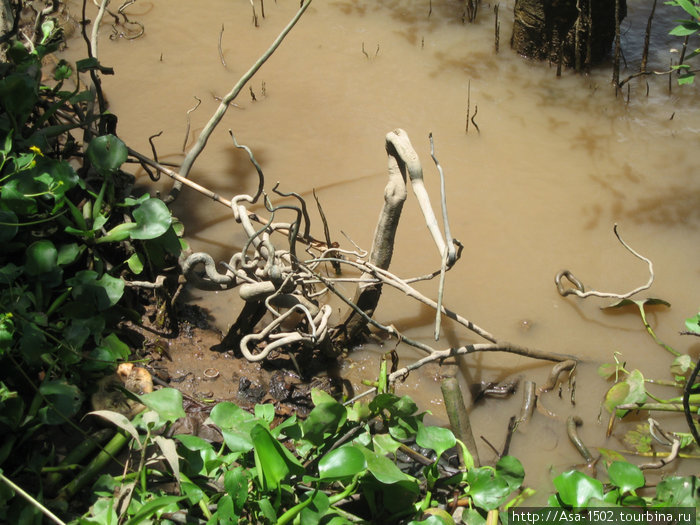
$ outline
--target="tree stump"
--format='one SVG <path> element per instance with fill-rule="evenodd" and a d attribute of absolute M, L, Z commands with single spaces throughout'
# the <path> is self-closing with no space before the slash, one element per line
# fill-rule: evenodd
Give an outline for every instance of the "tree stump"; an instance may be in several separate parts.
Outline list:
<path fill-rule="evenodd" d="M 514 10 L 514 22 L 511 46 L 515 51 L 529 58 L 547 60 L 560 66 L 572 67 L 579 71 L 603 60 L 610 52 L 615 35 L 615 8 L 616 0 L 516 0 Z M 626 16 L 626 0 L 619 0 L 620 21 Z"/>

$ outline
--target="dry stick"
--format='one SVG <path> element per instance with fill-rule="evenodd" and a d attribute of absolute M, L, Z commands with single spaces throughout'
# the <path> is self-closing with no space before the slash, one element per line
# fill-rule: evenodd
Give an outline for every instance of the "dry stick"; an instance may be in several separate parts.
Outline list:
<path fill-rule="evenodd" d="M 278 36 L 273 43 L 254 64 L 239 80 L 229 93 L 224 97 L 216 111 L 200 134 L 196 142 L 188 152 L 179 170 L 182 177 L 187 178 L 194 162 L 204 148 L 211 134 L 222 119 L 231 103 L 238 95 L 244 86 L 269 58 L 275 51 L 309 6 L 312 0 L 306 0 L 289 23 Z M 168 203 L 174 201 L 181 190 L 182 182 L 178 180 L 173 186 L 168 197 L 164 200 Z"/>
<path fill-rule="evenodd" d="M 184 153 L 189 136 L 191 124 L 191 119 L 190 115 L 198 108 L 201 103 L 201 99 L 195 96 L 193 97 L 198 101 L 194 107 L 187 111 L 186 116 L 186 131 L 183 142 L 182 150 Z"/>
<path fill-rule="evenodd" d="M 93 25 L 91 36 L 91 53 L 94 58 L 98 58 L 98 40 L 99 27 L 106 10 L 107 4 L 108 6 L 110 0 L 103 0 L 100 6 Z"/>
<path fill-rule="evenodd" d="M 592 50 L 593 28 L 593 22 L 592 5 L 593 3 L 589 1 L 588 4 L 587 31 L 586 55 L 585 64 L 586 73 L 590 73 L 591 64 L 592 60 Z"/>
<path fill-rule="evenodd" d="M 500 29 L 499 12 L 499 4 L 495 4 L 494 8 L 495 20 L 494 30 L 495 32 L 495 53 L 498 54 L 499 52 Z"/>
<path fill-rule="evenodd" d="M 475 104 L 475 109 L 474 113 L 471 118 L 471 121 L 478 133 L 480 134 L 480 130 L 474 119 L 475 119 L 476 116 L 478 112 L 478 105 Z"/>
<path fill-rule="evenodd" d="M 569 416 L 567 420 L 567 434 L 570 440 L 577 450 L 585 460 L 587 465 L 592 465 L 595 461 L 595 460 L 589 450 L 578 435 L 577 427 L 582 425 L 583 423 L 582 419 L 577 416 Z"/>
<path fill-rule="evenodd" d="M 434 153 L 434 146 L 432 132 L 429 134 L 430 150 L 431 156 L 438 170 L 440 178 L 441 201 L 441 205 L 443 217 L 443 226 L 445 234 L 446 251 L 443 253 L 438 290 L 438 296 L 436 314 L 435 330 L 434 337 L 436 341 L 439 340 L 443 296 L 446 270 L 448 265 L 451 266 L 456 262 L 457 254 L 451 236 L 448 217 L 446 201 L 445 182 L 444 173 Z"/>
<path fill-rule="evenodd" d="M 529 380 L 524 381 L 523 394 L 523 398 L 521 406 L 521 410 L 516 423 L 518 424 L 523 423 L 527 423 L 530 419 L 534 411 L 536 400 L 536 382 Z"/>
<path fill-rule="evenodd" d="M 57 516 L 42 504 L 35 498 L 0 472 L 0 482 L 3 482 L 9 486 L 12 490 L 23 498 L 30 504 L 34 506 L 38 509 L 49 519 L 53 522 L 59 525 L 65 525 L 65 523 Z"/>
<path fill-rule="evenodd" d="M 481 344 L 471 344 L 460 347 L 443 350 L 434 350 L 427 356 L 390 374 L 388 378 L 391 382 L 405 376 L 411 371 L 418 369 L 428 363 L 445 359 L 451 357 L 461 355 L 466 355 L 478 352 L 505 352 L 532 358 L 558 362 L 576 358 L 574 356 L 545 352 L 518 346 L 505 342 L 507 343 Z M 428 345 L 421 345 L 424 347 Z"/>
<path fill-rule="evenodd" d="M 690 35 L 686 35 L 681 52 L 679 61 L 679 65 L 684 63 L 685 55 L 687 51 L 688 44 Z"/>
<path fill-rule="evenodd" d="M 578 14 L 575 23 L 575 33 L 574 37 L 575 42 L 574 49 L 575 56 L 574 58 L 575 70 L 577 73 L 581 71 L 580 37 L 580 33 L 582 16 L 582 10 L 580 6 L 580 0 L 577 0 L 575 6 L 578 12 Z"/>
<path fill-rule="evenodd" d="M 476 445 L 473 434 L 469 416 L 466 410 L 462 392 L 457 378 L 453 377 L 447 377 L 441 381 L 441 388 L 450 425 L 457 438 L 463 442 L 473 459 L 474 466 L 479 466 L 480 462 Z M 465 467 L 465 460 L 461 447 L 458 447 L 458 453 L 460 462 L 460 466 Z"/>
<path fill-rule="evenodd" d="M 236 139 L 231 129 L 229 129 L 229 133 L 233 141 L 235 147 L 239 149 L 243 149 L 248 155 L 251 162 L 255 168 L 258 175 L 258 179 L 259 181 L 257 190 L 250 203 L 255 203 L 263 192 L 264 185 L 265 181 L 263 172 L 261 167 L 255 158 L 251 150 L 248 146 L 239 144 Z M 308 237 L 308 231 L 307 234 Z"/>
<path fill-rule="evenodd" d="M 253 18 L 254 26 L 257 27 L 259 26 L 258 22 L 258 18 L 256 12 L 254 4 L 254 0 L 250 0 L 250 3 L 252 8 L 253 14 Z"/>
<path fill-rule="evenodd" d="M 218 44 L 218 50 L 221 62 L 225 69 L 227 65 L 225 61 L 222 49 L 222 38 L 224 31 L 224 25 L 222 22 L 221 30 L 219 35 Z"/>
<path fill-rule="evenodd" d="M 354 267 L 366 274 L 375 276 L 377 279 L 367 279 L 363 277 L 356 279 L 332 279 L 332 282 L 350 281 L 355 282 L 363 282 L 376 284 L 380 282 L 396 288 L 407 296 L 417 300 L 432 308 L 437 308 L 437 303 L 431 299 L 423 295 L 408 284 L 408 280 L 404 280 L 389 272 L 381 269 L 372 264 L 334 258 L 325 257 L 315 259 L 311 261 L 306 261 L 307 264 L 321 262 L 336 262 L 349 265 Z M 496 343 L 497 339 L 490 333 L 467 319 L 452 311 L 442 306 L 441 310 L 444 315 L 491 342 Z"/>
<path fill-rule="evenodd" d="M 503 449 L 498 455 L 499 459 L 509 454 L 509 451 L 512 440 L 513 435 L 516 429 L 519 422 L 515 416 L 511 416 L 508 423 L 506 436 L 504 444 Z"/>
<path fill-rule="evenodd" d="M 672 72 L 677 71 L 672 68 L 666 71 L 642 71 L 632 74 L 625 79 L 619 82 L 619 86 L 620 88 L 633 79 L 642 76 L 654 75 L 661 76 L 668 75 L 670 80 Z M 692 70 L 688 70 L 687 73 L 695 73 L 700 72 L 700 69 L 696 69 Z M 647 96 L 649 88 L 647 83 Z"/>
<path fill-rule="evenodd" d="M 424 217 L 427 226 L 440 255 L 445 253 L 446 245 L 430 203 L 430 199 L 424 185 L 422 166 L 406 132 L 400 128 L 386 134 L 385 142 L 388 158 L 388 168 L 389 180 L 385 189 L 385 203 L 378 221 L 370 254 L 370 263 L 384 270 L 388 269 L 393 253 L 395 236 L 406 195 L 406 176 L 410 179 L 411 185 Z M 381 284 L 361 285 L 357 289 L 354 302 L 365 312 L 373 313 L 381 295 Z M 366 324 L 353 310 L 346 317 L 344 323 L 346 329 L 347 339 L 351 340 L 357 337 Z"/>
<path fill-rule="evenodd" d="M 615 85 L 616 93 L 617 94 L 619 87 L 620 58 L 621 47 L 620 38 L 620 0 L 615 0 L 615 43 L 613 75 L 613 84 Z"/>
<path fill-rule="evenodd" d="M 645 37 L 642 58 L 640 69 L 640 73 L 646 71 L 650 41 L 650 37 L 652 25 L 652 21 L 654 16 L 657 3 L 657 0 L 654 0 L 650 14 L 648 18 L 645 35 Z"/>
<path fill-rule="evenodd" d="M 319 199 L 315 191 L 314 187 L 312 191 L 323 226 L 324 236 L 326 243 L 328 247 L 334 246 L 331 238 L 327 220 L 321 204 Z M 341 262 L 335 261 L 331 263 L 337 275 L 341 275 L 342 271 L 340 263 Z"/>
<path fill-rule="evenodd" d="M 686 382 L 683 395 L 683 406 L 687 424 L 697 445 L 700 446 L 700 435 L 698 432 L 691 414 L 690 405 L 690 396 L 695 387 L 695 382 L 699 372 L 700 372 L 700 358 L 699 358 L 691 374 Z"/>
<path fill-rule="evenodd" d="M 467 112 L 465 129 L 465 133 L 468 134 L 469 127 L 470 107 L 470 78 L 468 81 L 468 91 Z"/>
<path fill-rule="evenodd" d="M 584 288 L 580 281 L 568 270 L 560 271 L 555 277 L 555 281 L 559 293 L 563 296 L 574 294 L 582 298 L 593 296 L 605 298 L 609 298 L 626 299 L 639 292 L 648 289 L 652 286 L 654 279 L 653 262 L 632 249 L 621 237 L 618 232 L 618 227 L 616 223 L 614 226 L 614 232 L 618 240 L 627 250 L 638 258 L 646 262 L 648 266 L 650 276 L 647 283 L 624 294 L 601 292 L 595 290 L 584 292 Z M 564 289 L 561 281 L 562 277 L 566 277 L 576 288 Z"/>
<path fill-rule="evenodd" d="M 386 135 L 385 145 L 388 157 L 388 180 L 384 193 L 384 204 L 375 230 L 373 244 L 369 256 L 371 264 L 383 269 L 388 269 L 393 255 L 395 236 L 404 203 L 407 197 L 406 182 L 406 164 L 389 134 Z M 353 302 L 362 313 L 368 313 L 370 317 L 377 306 L 381 293 L 381 284 L 360 284 L 356 290 Z M 350 313 L 346 315 L 343 324 L 346 328 L 346 335 L 348 340 L 354 340 L 366 325 L 366 321 L 362 315 L 358 316 L 358 311 L 351 307 Z M 400 137 L 407 141 L 407 137 L 402 130 L 396 130 L 403 133 Z"/>

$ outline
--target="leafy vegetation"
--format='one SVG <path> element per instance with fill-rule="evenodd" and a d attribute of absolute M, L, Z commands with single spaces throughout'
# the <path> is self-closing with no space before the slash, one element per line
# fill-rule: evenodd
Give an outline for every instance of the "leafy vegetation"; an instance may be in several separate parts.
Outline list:
<path fill-rule="evenodd" d="M 27 47 L 16 41 L 7 49 L 8 62 L 0 64 L 0 239 L 4 247 L 0 255 L 0 366 L 3 372 L 0 387 L 0 465 L 8 476 L 31 473 L 38 478 L 43 470 L 56 461 L 46 437 L 52 427 L 70 422 L 80 411 L 95 379 L 114 369 L 116 363 L 128 359 L 132 351 L 118 336 L 117 325 L 122 318 L 140 319 L 140 314 L 127 304 L 136 304 L 125 282 L 138 275 L 148 280 L 176 258 L 182 248 L 174 220 L 163 202 L 146 194 L 134 199 L 131 194 L 133 177 L 119 170 L 127 157 L 127 148 L 121 140 L 105 131 L 111 118 L 92 114 L 94 94 L 87 90 L 65 90 L 65 85 L 75 75 L 69 64 L 59 62 L 49 86 L 42 81 L 42 59 L 57 47 L 58 35 L 52 21 L 43 23 L 40 43 Z M 15 512 L 17 500 L 5 507 L 10 495 L 3 484 L 0 505 L 3 520 Z M 84 71 L 99 66 L 93 61 L 83 61 Z"/>
<path fill-rule="evenodd" d="M 681 85 L 693 83 L 695 74 L 690 65 L 684 61 L 700 54 L 700 49 L 693 49 L 690 53 L 686 55 L 686 49 L 690 37 L 697 34 L 700 29 L 700 2 L 697 0 L 669 0 L 667 4 L 681 8 L 691 18 L 686 18 L 678 20 L 679 24 L 672 29 L 669 34 L 684 38 L 683 51 L 679 63 L 672 68 L 679 71 L 678 83 Z"/>

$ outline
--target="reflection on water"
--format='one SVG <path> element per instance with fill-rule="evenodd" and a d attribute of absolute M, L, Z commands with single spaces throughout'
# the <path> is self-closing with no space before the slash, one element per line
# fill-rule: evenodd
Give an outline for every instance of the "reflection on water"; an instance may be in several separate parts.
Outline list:
<path fill-rule="evenodd" d="M 580 433 L 589 446 L 621 447 L 617 440 L 604 440 L 605 417 L 597 419 L 604 385 L 594 372 L 598 364 L 611 361 L 613 352 L 621 352 L 629 366 L 667 380 L 669 356 L 651 342 L 636 314 L 601 312 L 604 301 L 559 297 L 552 278 L 563 266 L 572 270 L 590 289 L 623 292 L 647 282 L 647 266 L 624 250 L 611 232 L 616 222 L 625 241 L 653 261 L 657 279 L 648 295 L 669 300 L 674 306 L 654 309 L 648 317 L 661 339 L 682 351 L 699 351 L 677 333 L 700 306 L 700 183 L 696 150 L 700 123 L 696 85 L 668 90 L 668 78 L 652 76 L 634 82 L 616 99 L 605 66 L 587 77 L 565 74 L 557 80 L 554 68 L 521 59 L 507 48 L 512 0 L 501 6 L 501 53 L 494 55 L 493 12 L 483 8 L 478 25 L 461 24 L 462 1 L 434 2 L 432 13 L 418 3 L 397 0 L 378 2 L 316 2 L 232 106 L 191 173 L 192 179 L 225 196 L 254 191 L 258 179 L 244 152 L 233 149 L 227 129 L 253 150 L 265 173 L 268 189 L 279 179 L 282 191 L 296 191 L 309 200 L 315 187 L 323 205 L 334 240 L 342 240 L 341 230 L 362 247 L 369 247 L 386 180 L 383 135 L 397 127 L 406 129 L 423 163 L 429 193 L 438 196 L 438 179 L 429 156 L 428 133 L 433 132 L 437 156 L 446 173 L 452 234 L 465 245 L 463 258 L 447 277 L 445 304 L 503 339 L 536 348 L 581 356 L 575 409 L 552 393 L 546 400 L 549 410 L 579 414 L 587 422 Z M 100 62 L 115 68 L 116 76 L 102 79 L 113 112 L 119 116 L 119 135 L 135 149 L 149 153 L 148 136 L 164 130 L 156 142 L 161 159 L 180 161 L 189 108 L 203 100 L 191 116 L 190 146 L 224 95 L 274 39 L 293 14 L 298 2 L 266 3 L 266 16 L 255 29 L 249 3 L 212 0 L 205 9 L 191 1 L 135 3 L 128 11 L 147 26 L 145 37 L 132 41 L 103 39 Z M 226 261 L 245 241 L 227 209 L 187 191 L 175 205 L 194 247 Z M 563 433 L 563 423 L 540 415 L 514 439 L 512 452 L 526 458 L 530 483 L 549 477 L 544 465 L 559 469 L 581 461 Z M 409 196 L 400 225 L 392 270 L 405 278 L 430 272 L 440 264 L 413 197 Z M 458 367 L 468 381 L 497 381 L 522 375 L 543 382 L 549 368 L 520 356 L 475 355 L 459 360 Z M 375 315 L 411 336 L 431 344 L 434 318 L 430 310 L 388 290 Z M 503 441 L 508 418 L 519 411 L 518 395 L 510 400 L 482 400 L 471 412 L 477 432 L 498 446 Z M 441 372 L 437 365 L 411 375 L 398 391 L 411 394 L 443 422 L 438 380 Z M 635 72 L 649 9 L 631 1 L 623 42 L 629 69 L 620 76 Z M 670 56 L 666 34 L 674 16 L 661 4 L 652 42 L 654 67 L 666 68 Z M 206 303 L 224 328 L 235 316 L 235 293 L 206 294 L 194 291 L 192 296 Z M 379 350 L 356 352 L 345 368 L 353 379 L 374 378 Z M 479 341 L 446 319 L 438 348 Z M 465 134 L 467 99 L 478 126 Z M 427 296 L 436 297 L 436 282 L 418 287 Z M 401 347 L 403 362 L 420 357 L 412 349 Z M 321 236 L 321 223 L 316 217 L 314 235 Z M 81 42 L 69 52 L 81 55 Z"/>

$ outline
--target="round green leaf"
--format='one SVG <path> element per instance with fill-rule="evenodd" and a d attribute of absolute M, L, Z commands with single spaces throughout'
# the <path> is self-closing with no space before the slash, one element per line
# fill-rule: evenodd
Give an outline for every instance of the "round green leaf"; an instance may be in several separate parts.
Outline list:
<path fill-rule="evenodd" d="M 438 458 L 441 456 L 444 451 L 456 445 L 456 439 L 452 431 L 446 428 L 431 426 L 425 426 L 420 423 L 416 438 L 416 443 L 423 448 L 428 448 L 435 451 Z"/>
<path fill-rule="evenodd" d="M 53 243 L 48 240 L 41 240 L 33 243 L 27 248 L 26 257 L 25 271 L 27 275 L 34 276 L 52 272 L 57 268 L 58 252 Z"/>
<path fill-rule="evenodd" d="M 97 171 L 103 175 L 114 173 L 127 160 L 128 152 L 126 145 L 116 136 L 110 134 L 94 138 L 89 144 L 87 150 L 87 154 L 88 158 Z"/>
<path fill-rule="evenodd" d="M 507 484 L 511 491 L 520 488 L 525 478 L 525 473 L 523 465 L 516 457 L 510 456 L 504 456 L 496 463 L 496 470 L 497 476 L 501 477 Z"/>
<path fill-rule="evenodd" d="M 130 238 L 135 239 L 144 240 L 157 238 L 165 233 L 170 227 L 172 219 L 170 212 L 166 205 L 161 200 L 152 198 L 142 203 L 140 206 L 133 211 L 133 215 L 138 227 L 130 231 Z"/>
<path fill-rule="evenodd" d="M 319 472 L 319 478 L 327 480 L 337 480 L 349 478 L 362 471 L 367 467 L 364 454 L 359 450 L 353 446 L 346 445 L 338 448 L 325 455 L 319 462 L 318 468 Z"/>
<path fill-rule="evenodd" d="M 391 484 L 406 481 L 414 483 L 416 479 L 404 473 L 398 468 L 396 464 L 386 457 L 380 455 L 364 447 L 357 447 L 364 456 L 368 469 L 379 482 L 387 484 Z"/>
<path fill-rule="evenodd" d="M 555 487 L 559 493 L 559 495 L 564 504 L 577 508 L 582 508 L 587 504 L 590 499 L 594 498 L 602 500 L 604 496 L 603 491 L 603 486 L 601 482 L 578 471 L 568 471 L 556 477 L 553 481 Z"/>
<path fill-rule="evenodd" d="M 497 508 L 504 503 L 511 491 L 509 485 L 502 477 L 498 476 L 493 468 L 489 467 L 481 467 L 479 468 L 473 468 L 468 471 L 467 478 L 469 485 L 469 494 L 476 506 L 485 510 L 492 510 Z"/>
<path fill-rule="evenodd" d="M 636 465 L 622 461 L 615 461 L 610 466 L 608 470 L 609 477 L 612 484 L 620 488 L 622 494 L 632 491 L 643 486 L 645 482 L 644 476 L 642 472 Z"/>
<path fill-rule="evenodd" d="M 173 421 L 186 416 L 182 406 L 182 393 L 176 389 L 170 388 L 165 388 L 149 393 L 138 396 L 142 403 L 152 410 L 157 412 L 161 421 Z"/>

